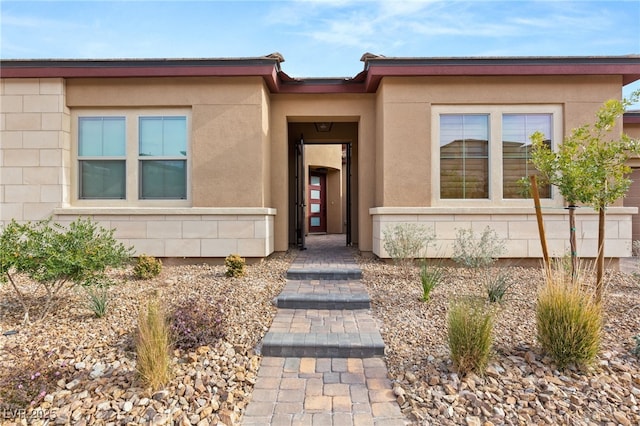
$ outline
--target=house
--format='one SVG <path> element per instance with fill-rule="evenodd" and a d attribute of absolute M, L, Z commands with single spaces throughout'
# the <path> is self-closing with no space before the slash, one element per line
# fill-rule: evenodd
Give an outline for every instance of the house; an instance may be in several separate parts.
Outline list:
<path fill-rule="evenodd" d="M 62 224 L 83 216 L 92 216 L 104 226 L 117 228 L 116 237 L 142 253 L 160 257 L 215 258 L 234 253 L 258 259 L 303 243 L 309 232 L 345 233 L 347 242 L 383 258 L 388 256 L 383 247 L 384 228 L 395 223 L 421 223 L 433 229 L 447 256 L 458 229 L 491 227 L 507 241 L 507 258 L 541 258 L 541 250 L 532 200 L 523 198 L 515 181 L 533 172 L 528 161 L 528 136 L 539 129 L 554 147 L 574 128 L 594 121 L 594 114 L 606 99 L 622 97 L 622 87 L 640 79 L 640 56 L 590 57 L 400 58 L 364 54 L 364 71 L 351 78 L 291 78 L 281 69 L 285 58 L 276 53 L 262 57 L 210 59 L 1 60 L 2 160 L 0 222 L 44 219 L 51 215 Z M 613 259 L 631 255 L 632 228 L 640 232 L 637 195 L 608 208 L 606 256 Z M 567 210 L 555 189 L 544 189 L 543 209 L 550 251 L 557 256 L 567 252 Z M 580 256 L 596 256 L 597 214 L 586 207 L 576 212 Z M 637 113 L 624 118 L 624 129 L 637 136 L 640 132 Z"/>

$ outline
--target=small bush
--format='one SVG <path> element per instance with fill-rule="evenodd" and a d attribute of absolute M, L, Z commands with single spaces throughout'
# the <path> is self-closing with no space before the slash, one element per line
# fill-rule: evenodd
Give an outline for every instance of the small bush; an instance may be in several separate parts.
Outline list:
<path fill-rule="evenodd" d="M 595 302 L 593 298 L 580 284 L 580 277 L 576 280 L 575 284 L 563 274 L 546 274 L 546 280 L 543 288 L 539 291 L 536 312 L 537 339 L 541 346 L 552 358 L 559 367 L 563 368 L 572 363 L 580 366 L 591 364 L 594 360 L 598 352 L 601 338 L 602 318 L 601 306 Z"/>
<path fill-rule="evenodd" d="M 443 276 L 443 268 L 439 265 L 428 265 L 425 261 L 421 266 L 420 274 L 421 286 L 422 290 L 421 301 L 425 302 L 429 300 L 432 291 L 442 282 Z"/>
<path fill-rule="evenodd" d="M 97 318 L 101 318 L 105 316 L 108 306 L 108 292 L 106 287 L 102 286 L 94 287 L 90 287 L 86 289 L 88 297 L 87 305 Z"/>
<path fill-rule="evenodd" d="M 220 339 L 225 337 L 225 329 L 224 314 L 221 303 L 210 305 L 201 305 L 194 299 L 188 299 L 172 312 L 170 319 L 171 333 L 175 348 L 186 350 L 190 350 L 205 345 L 209 345 Z"/>
<path fill-rule="evenodd" d="M 435 238 L 434 233 L 423 225 L 412 223 L 402 223 L 392 226 L 388 226 L 383 230 L 384 246 L 385 250 L 393 260 L 404 272 L 408 273 L 413 265 L 414 260 L 426 257 L 427 251 L 429 247 Z"/>
<path fill-rule="evenodd" d="M 146 306 L 142 306 L 139 312 L 137 332 L 135 342 L 135 346 L 137 358 L 137 374 L 143 384 L 157 391 L 171 379 L 170 364 L 170 332 L 165 310 L 156 295 L 147 302 Z"/>
<path fill-rule="evenodd" d="M 151 279 L 157 277 L 161 273 L 162 267 L 162 261 L 152 256 L 148 256 L 143 254 L 138 257 L 133 270 L 134 276 L 138 279 Z"/>
<path fill-rule="evenodd" d="M 483 373 L 489 359 L 492 342 L 493 317 L 480 302 L 466 299 L 452 303 L 449 310 L 448 319 L 448 344 L 454 365 L 459 373 L 463 375 L 469 372 Z"/>
<path fill-rule="evenodd" d="M 635 336 L 634 337 L 636 346 L 632 349 L 631 353 L 640 358 L 640 334 Z"/>
<path fill-rule="evenodd" d="M 7 372 L 8 374 L 0 376 L 0 397 L 1 407 L 8 410 L 22 410 L 36 407 L 48 393 L 52 393 L 57 389 L 56 382 L 69 376 L 67 363 L 56 363 L 54 352 L 50 351 L 44 355 L 39 355 L 27 360 L 23 363 L 12 366 Z"/>
<path fill-rule="evenodd" d="M 474 268 L 489 267 L 505 252 L 505 241 L 491 228 L 487 226 L 481 235 L 477 236 L 472 229 L 458 229 L 453 248 L 454 253 L 452 260 L 458 264 L 465 267 Z"/>
<path fill-rule="evenodd" d="M 501 302 L 512 284 L 504 274 L 499 273 L 496 275 L 491 275 L 487 274 L 485 281 L 485 287 L 487 294 L 489 302 L 493 303 L 497 302 Z"/>
<path fill-rule="evenodd" d="M 245 275 L 245 271 L 246 263 L 245 259 L 236 254 L 231 254 L 225 258 L 225 265 L 227 269 L 226 272 L 226 276 L 231 277 L 241 277 Z"/>

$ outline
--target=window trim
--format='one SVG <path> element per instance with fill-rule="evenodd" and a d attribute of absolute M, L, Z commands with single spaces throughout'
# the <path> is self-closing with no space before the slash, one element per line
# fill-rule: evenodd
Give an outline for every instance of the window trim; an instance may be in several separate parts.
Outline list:
<path fill-rule="evenodd" d="M 431 105 L 431 206 L 438 206 L 483 207 L 494 206 L 527 207 L 532 205 L 532 199 L 503 199 L 503 185 L 502 130 L 502 114 L 552 114 L 552 143 L 554 151 L 563 140 L 563 107 L 559 104 L 544 104 L 490 105 Z M 488 114 L 489 121 L 489 197 L 485 199 L 454 199 L 440 198 L 440 118 L 441 114 Z M 552 186 L 550 199 L 541 199 L 541 205 L 551 207 L 563 207 L 563 200 L 556 188 Z"/>
<path fill-rule="evenodd" d="M 71 138 L 70 197 L 72 206 L 119 207 L 145 206 L 150 207 L 190 207 L 192 202 L 192 137 L 191 122 L 192 118 L 191 109 L 187 108 L 147 108 L 135 109 L 131 108 L 109 109 L 91 108 L 93 109 L 75 109 L 71 111 Z M 140 189 L 139 184 L 140 175 L 139 166 L 139 117 L 145 116 L 182 116 L 186 117 L 187 156 L 183 158 L 186 162 L 186 199 L 139 199 L 139 193 Z M 79 132 L 79 121 L 80 117 L 125 117 L 126 145 L 126 174 L 125 199 L 79 199 L 79 164 L 80 158 L 78 154 Z"/>

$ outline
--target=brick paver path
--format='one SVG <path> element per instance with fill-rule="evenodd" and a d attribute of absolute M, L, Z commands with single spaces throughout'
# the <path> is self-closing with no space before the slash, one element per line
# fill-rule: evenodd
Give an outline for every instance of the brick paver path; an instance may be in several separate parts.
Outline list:
<path fill-rule="evenodd" d="M 367 298 L 365 307 L 366 288 L 353 276 L 359 276 L 360 271 L 351 250 L 344 246 L 344 235 L 310 236 L 307 241 L 307 250 L 301 251 L 290 268 L 290 279 L 277 303 L 296 308 L 280 308 L 269 331 L 263 341 L 263 350 L 285 354 L 281 356 L 263 356 L 251 400 L 242 418 L 242 425 L 406 425 L 407 421 L 397 405 L 381 352 L 384 348 L 375 320 L 371 317 Z M 299 308 L 306 303 L 311 308 Z M 319 274 L 314 280 L 312 272 Z"/>

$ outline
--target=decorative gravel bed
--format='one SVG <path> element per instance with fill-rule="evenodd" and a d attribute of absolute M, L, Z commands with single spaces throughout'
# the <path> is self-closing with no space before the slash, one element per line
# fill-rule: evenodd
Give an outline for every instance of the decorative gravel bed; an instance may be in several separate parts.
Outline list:
<path fill-rule="evenodd" d="M 0 424 L 45 424 L 48 415 L 52 424 L 165 424 L 190 425 L 237 424 L 249 400 L 261 356 L 256 350 L 277 311 L 271 302 L 285 285 L 285 274 L 293 256 L 284 253 L 247 267 L 247 276 L 237 279 L 224 277 L 225 266 L 196 265 L 165 266 L 159 278 L 143 281 L 133 280 L 129 271 L 119 277 L 125 282 L 109 290 L 111 305 L 107 316 L 98 320 L 84 304 L 87 296 L 79 292 L 60 302 L 59 308 L 45 320 L 26 327 L 20 326 L 21 310 L 9 286 L 0 286 L 0 332 L 16 329 L 16 334 L 0 337 L 0 384 L 6 387 L 19 372 L 29 375 L 42 374 L 34 383 L 48 383 L 43 397 L 23 413 L 0 400 Z M 635 346 L 632 337 L 640 332 L 640 285 L 633 275 L 607 272 L 606 314 L 602 349 L 596 366 L 588 371 L 557 371 L 549 359 L 543 356 L 535 340 L 534 311 L 536 290 L 541 281 L 540 271 L 534 268 L 503 268 L 514 282 L 504 302 L 495 306 L 496 315 L 494 355 L 484 376 L 458 377 L 450 363 L 446 341 L 446 316 L 449 302 L 457 296 L 484 293 L 465 269 L 447 268 L 445 282 L 434 290 L 430 302 L 419 302 L 418 274 L 407 279 L 392 265 L 361 257 L 360 265 L 387 348 L 386 361 L 402 411 L 413 424 L 446 425 L 486 425 L 497 424 L 640 425 L 640 361 L 629 352 Z M 164 390 L 154 393 L 140 387 L 135 375 L 135 357 L 132 341 L 139 305 L 156 290 L 170 307 L 191 299 L 209 304 L 221 302 L 228 326 L 227 339 L 192 352 L 174 351 L 174 378 Z M 37 293 L 31 301 L 37 303 Z"/>
<path fill-rule="evenodd" d="M 17 330 L 17 334 L 0 337 L 0 386 L 18 385 L 16 375 L 21 372 L 28 382 L 36 373 L 33 385 L 46 384 L 43 397 L 33 406 L 9 407 L 6 401 L 0 401 L 0 424 L 22 424 L 27 416 L 29 424 L 45 424 L 47 416 L 52 424 L 94 425 L 155 424 L 197 425 L 237 424 L 249 400 L 261 358 L 255 349 L 268 329 L 276 312 L 272 301 L 285 285 L 285 274 L 291 261 L 291 255 L 275 255 L 267 260 L 248 267 L 244 278 L 229 278 L 224 275 L 226 267 L 204 265 L 164 266 L 160 276 L 151 280 L 134 280 L 130 272 L 119 277 L 123 283 L 109 289 L 110 306 L 106 317 L 97 319 L 86 305 L 86 294 L 77 291 L 59 303 L 59 309 L 42 321 L 25 327 L 21 327 L 22 311 L 9 285 L 0 286 L 0 331 Z M 213 345 L 202 347 L 192 352 L 174 350 L 173 365 L 174 379 L 161 391 L 155 393 L 141 387 L 136 377 L 133 338 L 140 303 L 157 290 L 168 307 L 179 306 L 187 300 L 214 305 L 221 304 L 227 324 L 227 338 Z M 38 304 L 35 295 L 31 302 Z"/>
<path fill-rule="evenodd" d="M 380 321 L 382 334 L 387 347 L 386 362 L 403 412 L 416 424 L 441 425 L 523 425 L 538 424 L 561 425 L 640 425 L 640 360 L 630 352 L 635 346 L 634 336 L 640 333 L 640 281 L 633 275 L 610 271 L 606 273 L 607 284 L 604 331 L 600 354 L 594 367 L 586 371 L 579 371 L 574 368 L 558 371 L 536 343 L 535 306 L 537 287 L 542 284 L 542 270 L 535 268 L 505 267 L 500 270 L 507 273 L 512 284 L 504 301 L 491 307 L 495 310 L 494 341 L 492 358 L 483 378 L 472 374 L 464 378 L 456 374 L 450 361 L 446 338 L 447 312 L 450 301 L 460 296 L 473 295 L 486 298 L 483 288 L 466 269 L 447 267 L 444 282 L 432 292 L 431 301 L 421 303 L 418 272 L 407 280 L 397 268 L 378 261 L 362 258 L 363 279 L 372 299 L 373 314 Z"/>

